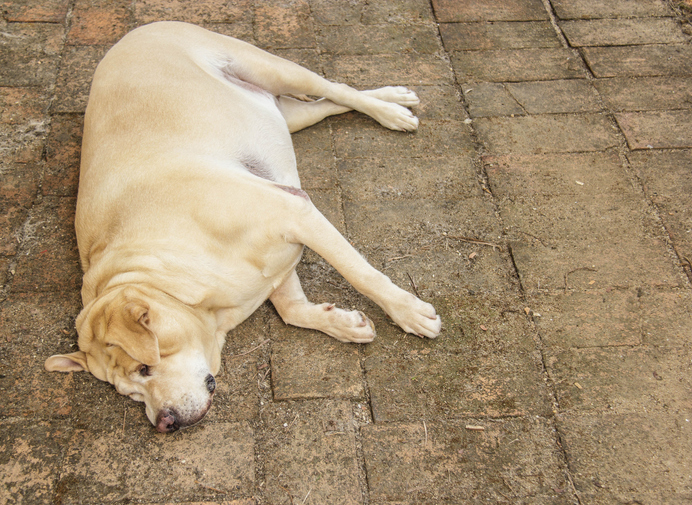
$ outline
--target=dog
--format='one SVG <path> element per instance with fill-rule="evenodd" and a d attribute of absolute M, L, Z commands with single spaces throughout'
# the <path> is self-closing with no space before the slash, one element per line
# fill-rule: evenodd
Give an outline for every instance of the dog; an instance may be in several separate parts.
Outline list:
<path fill-rule="evenodd" d="M 305 245 L 318 253 L 360 292 L 377 303 L 405 332 L 434 339 L 441 331 L 441 321 L 433 306 L 402 290 L 369 264 L 314 206 L 301 188 L 290 134 L 316 123 L 329 116 L 357 109 L 392 130 L 416 131 L 419 121 L 408 108 L 419 103 L 416 93 L 398 86 L 360 92 L 346 85 L 331 82 L 304 68 L 241 41 L 184 23 L 162 22 L 136 28 L 110 49 L 96 69 L 86 110 L 75 224 L 80 260 L 84 273 L 82 292 L 83 309 L 76 319 L 79 352 L 49 357 L 44 364 L 47 371 L 86 371 L 114 385 L 118 392 L 145 404 L 147 417 L 159 432 L 169 432 L 198 423 L 210 409 L 226 335 L 269 299 L 285 323 L 324 332 L 343 342 L 368 343 L 376 337 L 373 323 L 362 312 L 341 310 L 330 303 L 313 304 L 307 300 L 295 270 Z"/>

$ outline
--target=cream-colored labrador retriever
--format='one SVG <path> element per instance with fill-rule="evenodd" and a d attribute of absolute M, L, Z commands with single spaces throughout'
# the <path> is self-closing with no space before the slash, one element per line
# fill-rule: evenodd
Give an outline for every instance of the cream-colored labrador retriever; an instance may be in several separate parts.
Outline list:
<path fill-rule="evenodd" d="M 326 259 L 359 291 L 373 300 L 406 332 L 431 338 L 439 334 L 442 324 L 433 307 L 401 289 L 367 263 L 314 206 L 300 185 L 290 134 L 330 116 L 356 109 L 394 130 L 413 131 L 419 122 L 406 107 L 419 103 L 416 95 L 405 88 L 392 87 L 360 92 L 345 85 L 332 83 L 305 69 L 238 40 L 183 23 L 167 22 L 148 25 L 132 31 L 110 50 L 96 70 L 86 113 L 76 217 L 76 230 L 84 276 L 82 295 L 84 308 L 76 320 L 80 352 L 49 357 L 45 365 L 49 371 L 89 371 L 99 379 L 112 383 L 120 393 L 145 403 L 147 416 L 161 433 L 198 423 L 210 407 L 225 336 L 269 298 L 285 323 L 320 330 L 343 342 L 371 342 L 376 334 L 371 321 L 359 311 L 344 311 L 329 303 L 313 304 L 306 299 L 295 271 L 305 244 Z M 325 98 L 303 102 L 292 97 L 311 95 Z"/>

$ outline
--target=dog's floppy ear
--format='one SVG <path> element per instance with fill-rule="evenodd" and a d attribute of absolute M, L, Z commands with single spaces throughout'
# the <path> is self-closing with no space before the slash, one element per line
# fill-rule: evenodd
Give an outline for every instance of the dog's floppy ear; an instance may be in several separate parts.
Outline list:
<path fill-rule="evenodd" d="M 47 359 L 44 365 L 47 371 L 71 372 L 80 371 L 88 371 L 86 354 L 82 351 L 78 351 L 73 353 L 64 355 L 53 355 Z"/>
<path fill-rule="evenodd" d="M 149 306 L 146 302 L 139 300 L 132 300 L 119 307 L 115 307 L 108 320 L 108 326 L 104 340 L 104 344 L 119 346 L 132 358 L 141 363 L 152 366 L 157 365 L 160 361 L 160 355 L 158 339 L 151 329 L 150 321 Z"/>

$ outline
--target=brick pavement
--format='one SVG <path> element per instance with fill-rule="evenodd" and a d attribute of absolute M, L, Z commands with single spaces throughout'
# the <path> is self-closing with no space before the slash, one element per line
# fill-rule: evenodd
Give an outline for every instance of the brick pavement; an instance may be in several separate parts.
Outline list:
<path fill-rule="evenodd" d="M 265 0 L 3 0 L 0 24 L 0 284 L 0 503 L 393 504 L 496 503 L 519 504 L 682 504 L 692 502 L 692 263 L 692 31 L 678 16 L 692 13 L 690 0 L 440 0 Z M 83 115 L 92 71 L 107 49 L 133 26 L 164 19 L 186 20 L 247 40 L 335 79 L 361 87 L 401 84 L 420 92 L 420 131 L 413 135 L 391 132 L 355 113 L 333 118 L 293 136 L 305 187 L 322 210 L 372 262 L 400 284 L 436 304 L 445 330 L 435 342 L 405 336 L 311 251 L 299 268 L 310 298 L 366 309 L 378 326 L 378 339 L 368 346 L 345 345 L 315 332 L 286 327 L 268 303 L 229 336 L 213 409 L 201 425 L 168 436 L 155 433 L 140 407 L 87 374 L 49 374 L 42 370 L 46 356 L 73 349 L 81 281 L 72 226 Z"/>

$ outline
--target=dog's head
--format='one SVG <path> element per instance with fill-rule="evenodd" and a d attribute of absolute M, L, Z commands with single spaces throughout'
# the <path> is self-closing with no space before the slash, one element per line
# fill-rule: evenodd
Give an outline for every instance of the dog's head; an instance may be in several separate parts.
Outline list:
<path fill-rule="evenodd" d="M 113 384 L 119 393 L 146 404 L 146 415 L 159 432 L 169 432 L 194 424 L 204 417 L 211 405 L 215 384 L 214 375 L 220 367 L 220 350 L 212 329 L 190 307 L 156 289 L 128 286 L 114 289 L 86 306 L 77 319 L 79 351 L 70 354 L 50 356 L 44 365 L 48 371 L 89 371 L 99 379 Z"/>

